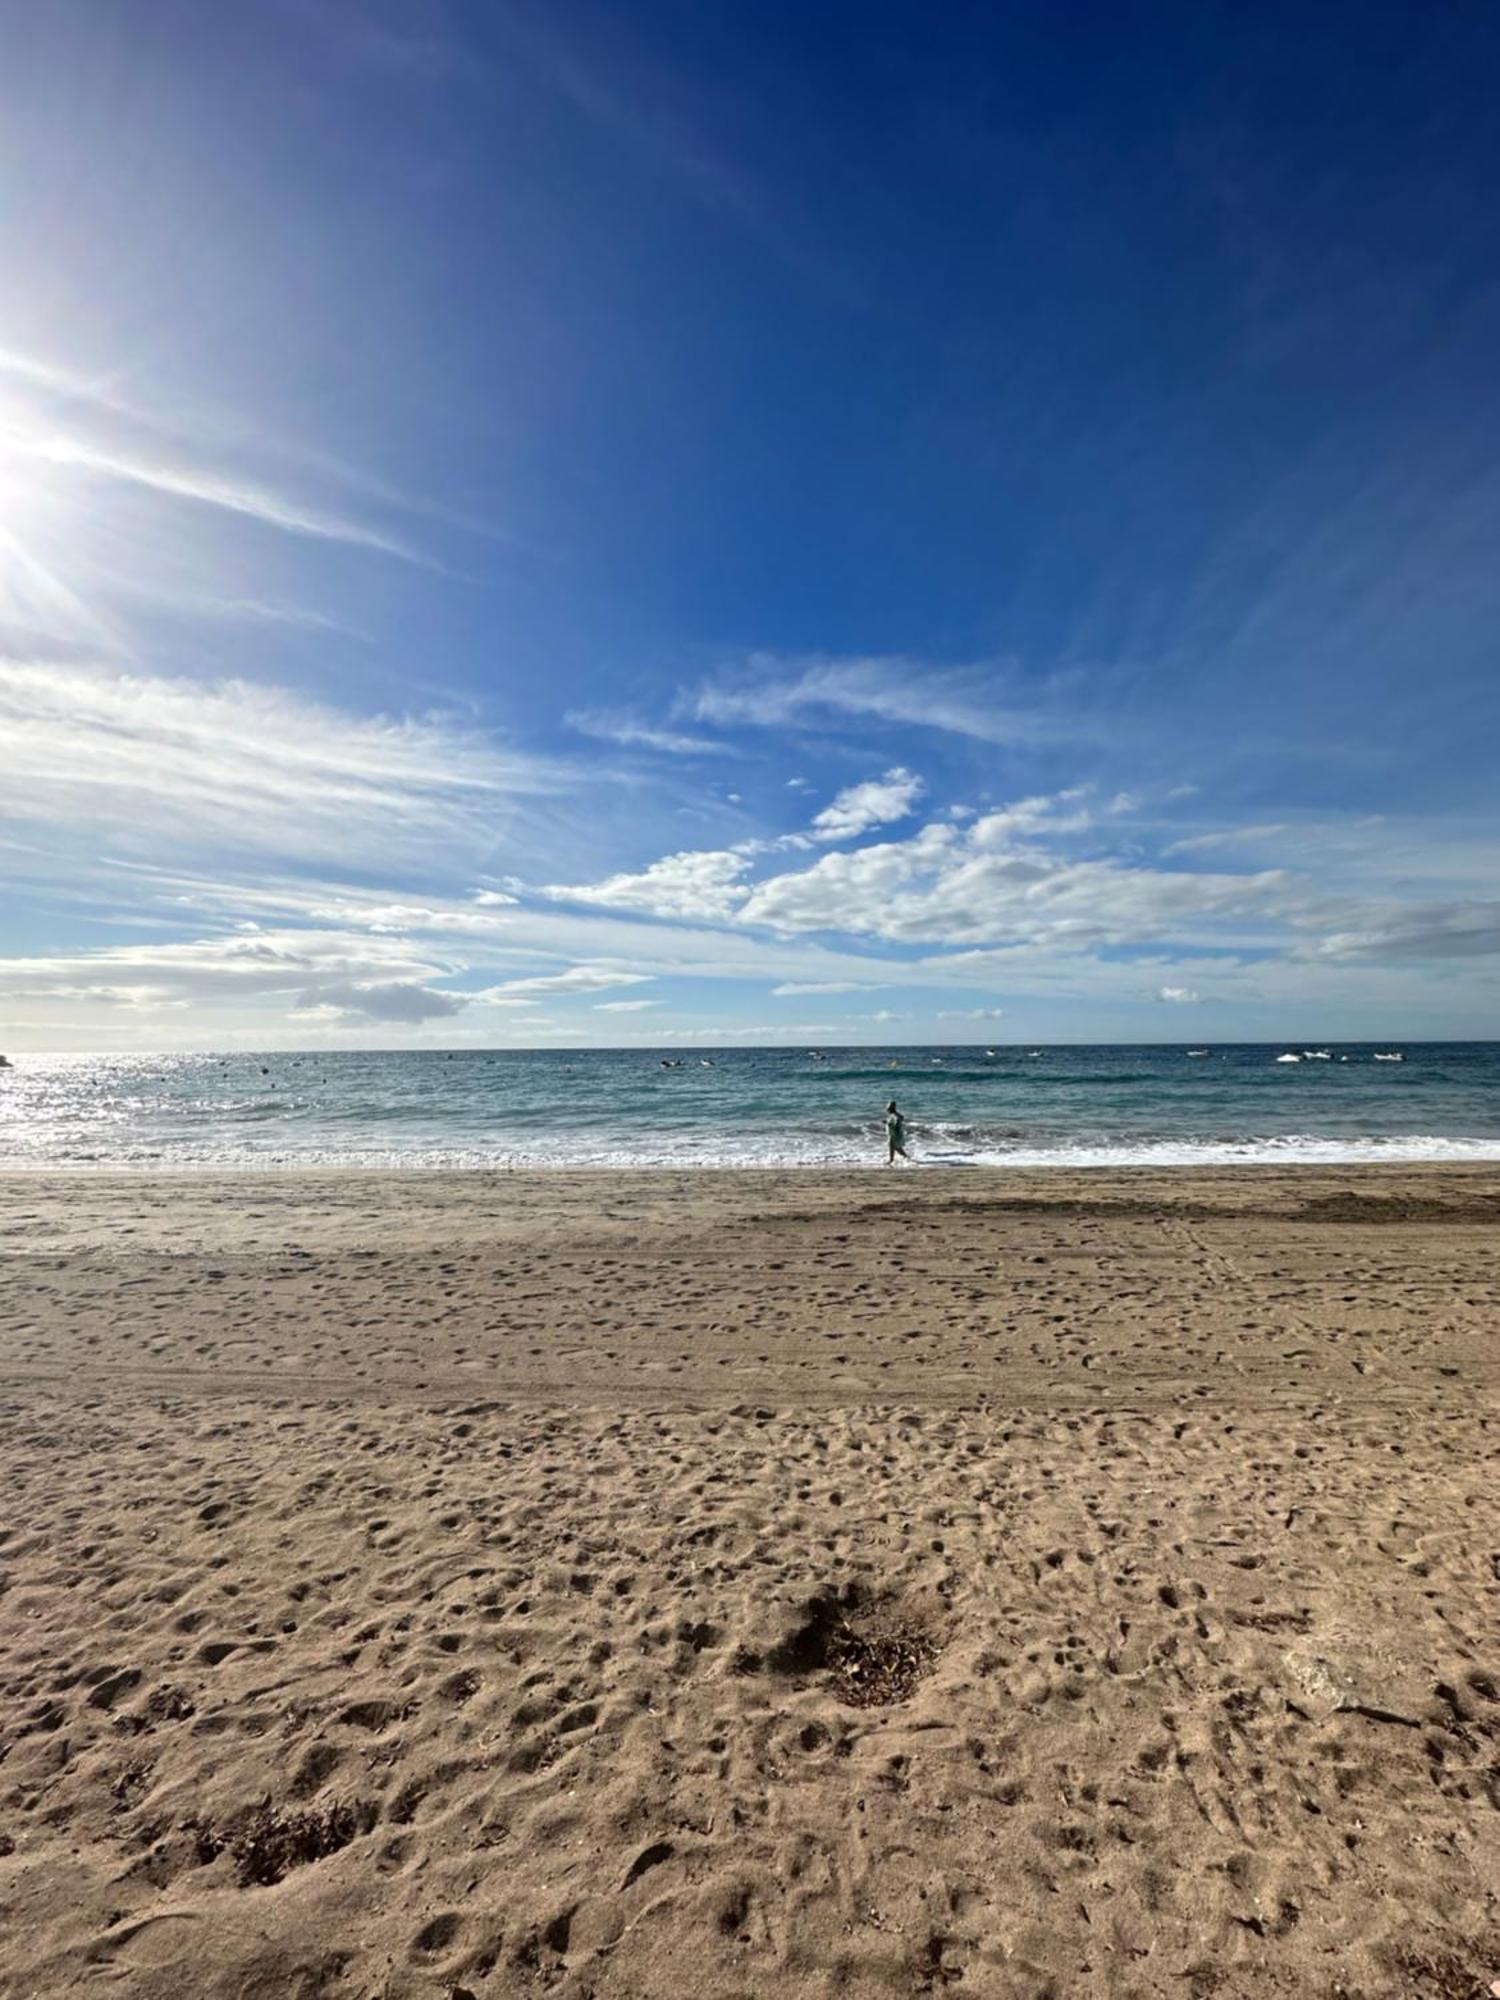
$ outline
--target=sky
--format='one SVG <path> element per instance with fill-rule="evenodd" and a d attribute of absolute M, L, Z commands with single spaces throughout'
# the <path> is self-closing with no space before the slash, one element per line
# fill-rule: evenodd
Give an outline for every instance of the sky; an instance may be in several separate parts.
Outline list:
<path fill-rule="evenodd" d="M 1500 16 L 1487 4 L 896 4 L 896 0 L 241 0 L 0 0 L 0 1046 L 3 1050 L 1438 1038 L 1500 1033 Z"/>

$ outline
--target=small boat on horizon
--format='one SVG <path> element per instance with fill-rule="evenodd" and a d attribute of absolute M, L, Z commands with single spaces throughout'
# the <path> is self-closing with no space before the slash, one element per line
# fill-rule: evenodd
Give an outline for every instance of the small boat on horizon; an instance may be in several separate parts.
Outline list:
<path fill-rule="evenodd" d="M 1404 1061 L 1404 1054 L 1400 1052 L 1375 1052 L 1372 1059 L 1378 1062 L 1391 1062 L 1398 1063 Z"/>
<path fill-rule="evenodd" d="M 1302 1057 L 1299 1053 L 1285 1052 L 1274 1058 L 1275 1062 L 1282 1064 L 1297 1064 L 1302 1061 Z"/>

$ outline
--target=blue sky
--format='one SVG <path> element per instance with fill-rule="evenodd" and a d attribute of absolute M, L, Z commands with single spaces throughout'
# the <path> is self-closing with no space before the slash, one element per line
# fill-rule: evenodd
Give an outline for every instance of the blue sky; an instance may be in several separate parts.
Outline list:
<path fill-rule="evenodd" d="M 1500 20 L 1484 6 L 957 6 L 258 0 L 218 9 L 187 0 L 0 0 L 6 57 L 0 167 L 0 1046 L 13 1049 L 330 1045 L 1480 1036 L 1497 1021 L 1500 662 Z"/>

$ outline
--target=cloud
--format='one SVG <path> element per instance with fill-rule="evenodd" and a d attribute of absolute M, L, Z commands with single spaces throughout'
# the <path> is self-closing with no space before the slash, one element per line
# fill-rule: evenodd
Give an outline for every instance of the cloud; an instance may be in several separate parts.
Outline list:
<path fill-rule="evenodd" d="M 742 878 L 750 865 L 747 854 L 728 850 L 683 851 L 663 858 L 638 873 L 620 873 L 595 884 L 542 886 L 537 892 L 549 900 L 597 905 L 645 913 L 658 917 L 708 921 L 729 919 L 747 894 Z"/>
<path fill-rule="evenodd" d="M 530 902 L 493 909 L 475 907 L 471 893 L 405 898 L 381 888 L 249 871 L 224 876 L 131 864 L 107 870 L 104 892 L 113 920 L 126 905 L 151 913 L 141 921 L 223 921 L 250 918 L 269 924 L 309 924 L 353 933 L 368 930 L 388 948 L 417 952 L 457 967 L 498 966 L 512 972 L 518 959 L 627 969 L 644 976 L 740 980 L 846 981 L 859 988 L 885 982 L 886 963 L 804 942 L 788 943 L 743 929 L 643 923 L 636 913 L 566 909 Z M 13 867 L 24 867 L 26 847 L 12 842 Z"/>
<path fill-rule="evenodd" d="M 1170 1004 L 1196 1004 L 1200 1002 L 1201 997 L 1197 991 L 1183 986 L 1163 985 L 1156 990 L 1155 998 L 1158 1002 Z"/>
<path fill-rule="evenodd" d="M 655 726 L 623 713 L 597 710 L 575 710 L 567 713 L 564 719 L 567 726 L 580 734 L 632 748 L 641 748 L 672 755 L 691 756 L 733 755 L 731 746 L 711 738 L 679 732 Z"/>
<path fill-rule="evenodd" d="M 169 986 L 142 984 L 130 985 L 92 984 L 60 979 L 45 979 L 33 984 L 17 983 L 0 972 L 0 992 L 8 1002 L 60 1001 L 136 1009 L 183 1008 L 190 1002 L 174 997 Z"/>
<path fill-rule="evenodd" d="M 1316 955 L 1331 958 L 1372 958 L 1415 961 L 1472 958 L 1500 953 L 1500 902 L 1482 901 L 1375 908 L 1346 914 L 1345 925 L 1322 938 L 1313 948 Z"/>
<path fill-rule="evenodd" d="M 224 510 L 287 533 L 368 550 L 422 564 L 428 560 L 409 545 L 380 530 L 338 516 L 317 511 L 263 487 L 226 478 L 215 473 L 132 456 L 58 433 L 31 435 L 12 432 L 10 443 L 34 458 L 93 477 L 127 483 L 166 495 Z"/>
<path fill-rule="evenodd" d="M 713 1046 L 739 1041 L 777 1041 L 792 1037 L 815 1041 L 826 1038 L 830 1023 L 822 1022 L 792 1024 L 782 1023 L 724 1026 L 704 1026 L 663 1028 L 646 1031 L 651 1041 L 704 1043 Z"/>
<path fill-rule="evenodd" d="M 956 1010 L 939 1010 L 938 1018 L 942 1020 L 997 1020 L 1003 1017 L 1005 1010 L 999 1007 Z"/>
<path fill-rule="evenodd" d="M 363 862 L 372 852 L 464 844 L 480 849 L 492 842 L 494 815 L 518 796 L 555 790 L 560 775 L 542 762 L 503 751 L 481 732 L 438 721 L 359 716 L 268 686 L 129 675 L 95 668 L 0 659 L 0 739 L 4 766 L 0 818 L 106 833 L 128 852 L 202 850 L 206 847 L 280 852 L 300 859 L 343 857 Z"/>
<path fill-rule="evenodd" d="M 987 662 L 956 669 L 902 656 L 791 657 L 757 652 L 735 671 L 723 674 L 680 697 L 679 707 L 697 720 L 726 726 L 781 728 L 803 724 L 820 712 L 953 733 L 992 744 L 1078 739 L 1093 734 L 1075 701 L 1066 707 L 1052 698 L 1040 707 L 1032 697 L 1024 707 L 995 698 L 1013 673 L 1005 662 Z"/>
<path fill-rule="evenodd" d="M 755 177 L 721 147 L 727 125 L 723 106 L 698 99 L 683 74 L 626 30 L 627 14 L 612 22 L 608 15 L 592 20 L 586 34 L 564 32 L 567 12 L 506 8 L 493 15 L 549 88 L 585 118 L 675 181 L 710 214 L 748 230 L 764 247 L 802 276 L 844 293 L 848 280 L 807 251 L 768 201 Z"/>
<path fill-rule="evenodd" d="M 1187 854 L 1271 839 L 1296 833 L 1298 829 L 1288 823 L 1277 822 L 1215 830 L 1173 841 L 1164 851 L 1167 855 Z M 1304 837 L 1310 829 L 1303 829 Z"/>
<path fill-rule="evenodd" d="M 597 995 L 647 982 L 652 975 L 595 964 L 579 964 L 551 974 L 522 976 L 485 989 L 456 989 L 443 983 L 469 969 L 464 959 L 407 936 L 289 928 L 261 929 L 250 923 L 228 935 L 124 946 L 45 957 L 0 959 L 0 1002 L 36 997 L 55 1003 L 59 1020 L 76 1019 L 90 1009 L 134 1010 L 149 1031 L 149 1016 L 164 1009 L 191 1007 L 203 1028 L 231 1016 L 238 1023 L 259 1022 L 272 1036 L 289 1021 L 358 1027 L 376 1024 L 413 1029 L 463 1016 L 477 1021 L 518 1010 L 528 1013 L 544 998 Z M 528 1018 L 519 1024 L 528 1035 L 551 1031 L 548 1023 Z"/>
<path fill-rule="evenodd" d="M 867 990 L 858 982 L 842 980 L 822 981 L 796 981 L 784 982 L 771 989 L 773 997 L 798 997 L 823 994 L 828 995 Z"/>
<path fill-rule="evenodd" d="M 934 821 L 909 838 L 826 855 L 810 867 L 758 882 L 738 912 L 741 921 L 784 931 L 844 931 L 896 943 L 927 942 L 1000 946 L 1043 945 L 1072 952 L 1172 936 L 1188 925 L 1283 926 L 1307 901 L 1281 870 L 1237 875 L 1171 871 L 1114 859 L 1078 858 L 1051 842 L 1090 825 L 1072 790 L 1003 807 L 963 826 Z"/>
<path fill-rule="evenodd" d="M 558 994 L 594 992 L 620 986 L 647 983 L 653 975 L 589 965 L 579 965 L 557 974 L 530 976 L 505 982 L 491 991 L 501 994 L 540 992 Z"/>
<path fill-rule="evenodd" d="M 986 849 L 1000 848 L 1044 832 L 1053 836 L 1085 830 L 1093 824 L 1093 815 L 1076 803 L 1085 796 L 1085 788 L 1073 787 L 1053 795 L 1032 796 L 980 816 L 968 811 L 949 815 L 954 818 L 978 821 L 969 830 L 968 838 L 973 846 Z"/>
<path fill-rule="evenodd" d="M 0 373 L 42 390 L 49 396 L 87 404 L 115 415 L 136 418 L 142 413 L 117 393 L 109 377 L 88 375 L 36 356 L 25 355 L 9 348 L 0 348 Z"/>
<path fill-rule="evenodd" d="M 905 768 L 897 765 L 880 777 L 841 790 L 829 805 L 816 815 L 812 824 L 813 838 L 823 842 L 844 841 L 881 825 L 908 817 L 925 788 L 921 779 Z"/>
<path fill-rule="evenodd" d="M 325 1005 L 348 1016 L 408 1022 L 454 1013 L 465 1003 L 465 996 L 431 989 L 429 982 L 457 968 L 406 940 L 326 931 L 254 929 L 226 936 L 123 945 L 51 956 L 0 959 L 0 998 L 42 993 L 71 1010 L 95 1005 L 128 1006 L 145 1013 L 190 1006 L 206 1019 L 223 1006 L 298 1012 Z"/>
<path fill-rule="evenodd" d="M 342 1015 L 392 1023 L 413 1024 L 460 1013 L 466 1003 L 466 996 L 445 992 L 412 982 L 334 984 L 312 989 L 304 996 L 303 1008 L 334 1008 Z"/>
<path fill-rule="evenodd" d="M 663 1003 L 652 1000 L 621 1000 L 597 1004 L 594 1010 L 609 1013 L 622 1013 L 637 1012 L 656 1007 Z"/>

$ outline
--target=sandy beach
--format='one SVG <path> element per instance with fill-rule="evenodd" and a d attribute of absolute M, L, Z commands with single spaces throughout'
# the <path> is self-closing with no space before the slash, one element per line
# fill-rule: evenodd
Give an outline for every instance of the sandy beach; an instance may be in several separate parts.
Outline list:
<path fill-rule="evenodd" d="M 1499 1168 L 1087 1174 L 11 1176 L 0 1202 L 0 1994 L 128 1993 L 135 2000 L 420 2000 L 853 1995 L 1483 1997 L 1500 1974 Z"/>

